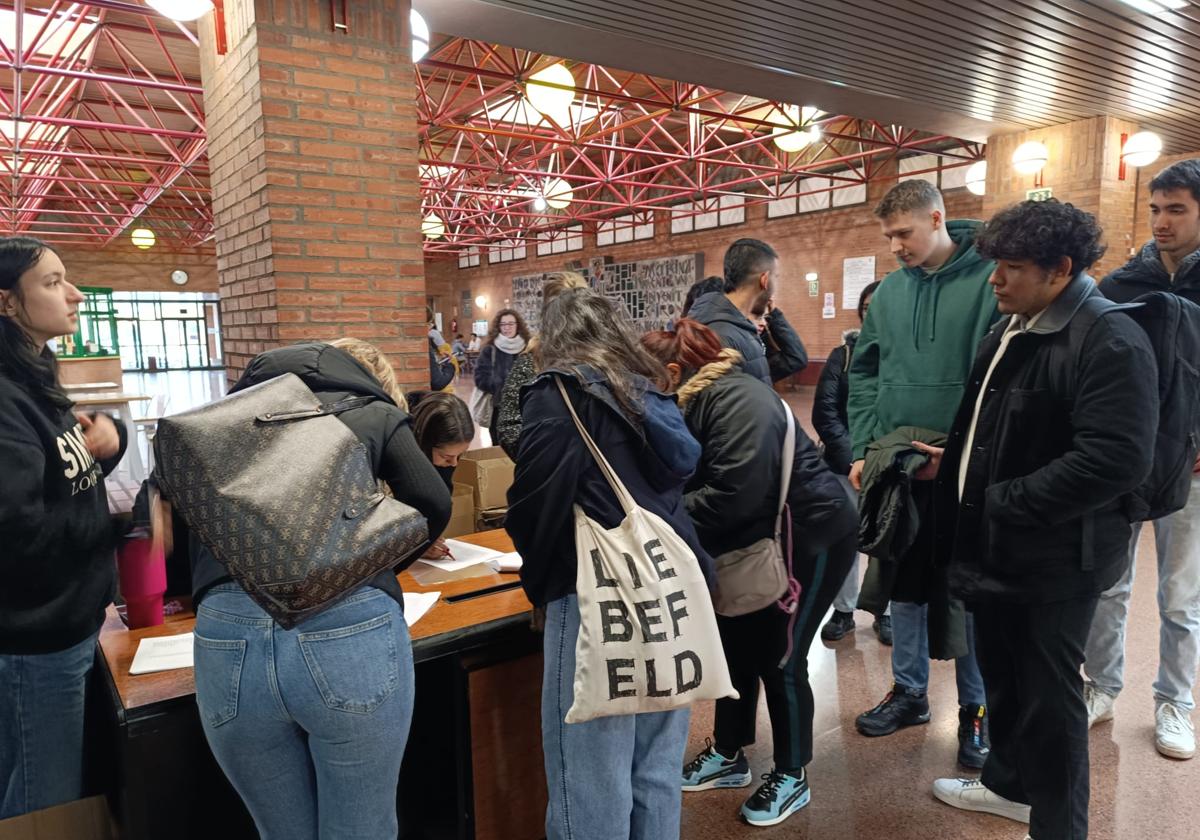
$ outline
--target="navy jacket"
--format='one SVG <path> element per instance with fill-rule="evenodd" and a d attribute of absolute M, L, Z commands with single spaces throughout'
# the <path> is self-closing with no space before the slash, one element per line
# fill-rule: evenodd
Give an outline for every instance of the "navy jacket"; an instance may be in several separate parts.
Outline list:
<path fill-rule="evenodd" d="M 697 299 L 688 313 L 688 317 L 706 325 L 716 333 L 724 346 L 737 350 L 743 357 L 742 367 L 746 372 L 768 384 L 785 378 L 807 367 L 807 353 L 798 335 L 779 309 L 774 309 L 767 318 L 768 342 L 765 346 L 758 334 L 756 326 L 737 309 L 724 293 L 712 292 Z"/>
<path fill-rule="evenodd" d="M 1100 290 L 1107 298 L 1119 303 L 1129 302 L 1145 294 L 1157 291 L 1172 292 L 1200 305 L 1200 249 L 1181 260 L 1173 279 L 1163 264 L 1156 244 L 1152 241 L 1146 244 L 1137 255 L 1105 278 L 1100 285 Z"/>
<path fill-rule="evenodd" d="M 499 399 L 504 385 L 517 359 L 519 354 L 510 354 L 503 351 L 492 342 L 481 349 L 475 366 L 474 375 L 474 386 L 492 395 L 495 401 Z"/>
<path fill-rule="evenodd" d="M 523 560 L 520 580 L 531 602 L 537 607 L 575 592 L 576 564 L 573 505 L 580 505 L 586 514 L 605 528 L 617 527 L 625 515 L 578 431 L 554 381 L 561 376 L 580 418 L 638 504 L 667 521 L 694 551 L 709 581 L 713 580 L 713 562 L 700 543 L 683 502 L 683 487 L 699 463 L 700 444 L 692 437 L 674 400 L 639 380 L 644 395 L 638 405 L 638 416 L 630 416 L 620 405 L 602 374 L 585 366 L 577 373 L 547 370 L 521 391 L 522 420 L 514 482 L 508 493 L 509 509 L 505 526 Z"/>

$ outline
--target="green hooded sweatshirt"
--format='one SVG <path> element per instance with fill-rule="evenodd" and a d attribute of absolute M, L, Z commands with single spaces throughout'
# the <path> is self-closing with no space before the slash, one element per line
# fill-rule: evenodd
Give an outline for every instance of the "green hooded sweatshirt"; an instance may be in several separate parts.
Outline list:
<path fill-rule="evenodd" d="M 949 432 L 981 339 L 999 318 L 995 297 L 987 281 L 996 264 L 979 256 L 973 244 L 982 222 L 969 220 L 947 221 L 947 232 L 958 247 L 951 258 L 936 270 L 902 267 L 887 275 L 874 295 L 854 353 L 849 376 L 848 416 L 855 461 L 863 458 L 866 446 L 905 425 Z"/>

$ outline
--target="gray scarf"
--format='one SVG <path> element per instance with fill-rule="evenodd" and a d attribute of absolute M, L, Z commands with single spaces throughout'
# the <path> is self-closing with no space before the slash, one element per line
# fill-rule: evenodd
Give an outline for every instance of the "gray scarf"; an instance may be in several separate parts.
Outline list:
<path fill-rule="evenodd" d="M 525 339 L 518 335 L 511 338 L 507 337 L 502 334 L 498 334 L 493 341 L 494 345 L 500 350 L 511 355 L 518 355 L 524 350 L 526 344 Z"/>

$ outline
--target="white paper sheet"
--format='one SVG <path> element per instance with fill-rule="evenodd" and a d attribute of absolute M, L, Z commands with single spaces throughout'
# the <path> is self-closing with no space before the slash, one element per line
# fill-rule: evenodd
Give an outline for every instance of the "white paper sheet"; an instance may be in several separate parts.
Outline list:
<path fill-rule="evenodd" d="M 521 556 L 516 552 L 509 552 L 511 553 L 503 554 L 494 561 L 494 568 L 499 572 L 516 572 L 520 571 L 523 562 Z"/>
<path fill-rule="evenodd" d="M 481 563 L 491 564 L 502 556 L 501 552 L 457 540 L 446 540 L 446 544 L 450 551 L 450 556 L 439 559 L 423 559 L 419 561 L 447 572 L 454 572 Z"/>
<path fill-rule="evenodd" d="M 193 667 L 193 634 L 189 633 L 142 639 L 132 661 L 129 673 L 133 675 Z"/>
<path fill-rule="evenodd" d="M 418 593 L 404 592 L 404 610 L 406 623 L 410 628 L 418 622 L 437 602 L 440 596 L 440 591 Z"/>

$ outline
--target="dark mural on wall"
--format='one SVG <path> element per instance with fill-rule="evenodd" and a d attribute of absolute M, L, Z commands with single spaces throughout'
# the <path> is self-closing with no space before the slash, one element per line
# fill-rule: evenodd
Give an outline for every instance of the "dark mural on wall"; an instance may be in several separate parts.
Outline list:
<path fill-rule="evenodd" d="M 684 255 L 621 263 L 606 263 L 604 258 L 593 259 L 585 266 L 573 269 L 584 275 L 590 286 L 623 308 L 640 332 L 661 329 L 679 314 L 686 292 L 703 274 L 703 253 Z M 511 303 L 522 315 L 534 331 L 540 327 L 544 273 L 513 276 Z"/>

